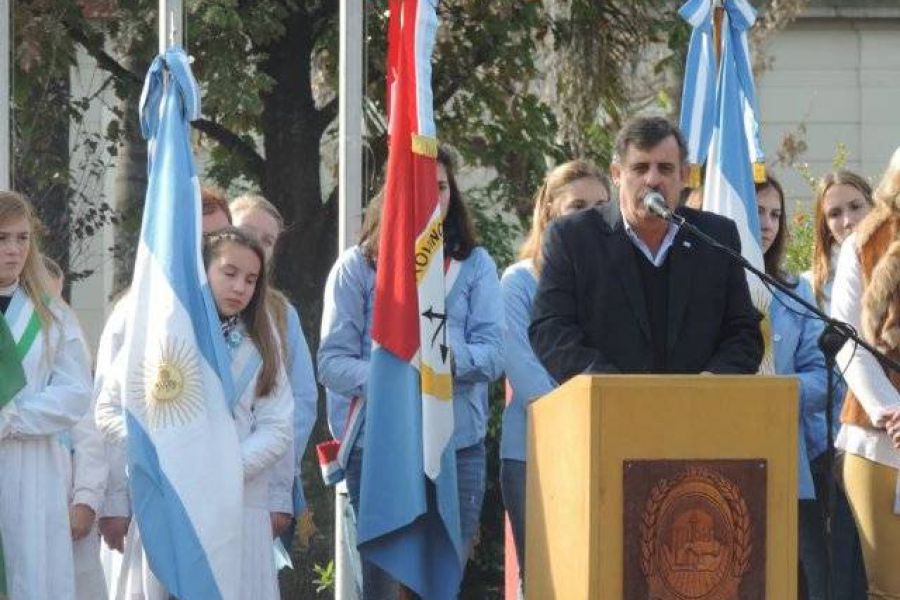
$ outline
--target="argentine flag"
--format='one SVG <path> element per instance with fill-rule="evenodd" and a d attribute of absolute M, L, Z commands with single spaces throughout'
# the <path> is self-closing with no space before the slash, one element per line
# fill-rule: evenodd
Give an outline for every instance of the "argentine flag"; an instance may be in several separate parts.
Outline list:
<path fill-rule="evenodd" d="M 129 483 L 135 518 L 150 568 L 169 593 L 180 600 L 237 599 L 241 566 L 241 536 L 243 479 L 239 444 L 229 405 L 234 393 L 227 351 L 201 257 L 201 208 L 199 187 L 191 153 L 189 123 L 200 116 L 199 90 L 182 49 L 175 47 L 155 59 L 147 75 L 141 99 L 140 114 L 143 134 L 150 146 L 149 182 L 131 290 L 131 313 L 122 351 L 126 370 L 121 391 L 126 422 Z"/>
<path fill-rule="evenodd" d="M 716 60 L 714 44 L 712 3 L 708 0 L 690 0 L 679 8 L 679 15 L 692 27 L 692 31 L 686 61 L 681 106 L 680 128 L 684 135 L 688 146 L 688 161 L 691 166 L 690 187 L 697 188 L 700 183 L 700 166 L 706 161 L 711 139 L 715 114 L 716 90 Z"/>
<path fill-rule="evenodd" d="M 718 78 L 715 120 L 709 152 L 702 209 L 731 218 L 736 224 L 740 237 L 742 254 L 756 268 L 764 270 L 760 228 L 758 219 L 753 164 L 761 162 L 762 154 L 758 142 L 758 127 L 756 117 L 756 101 L 745 33 L 755 20 L 755 12 L 744 0 L 728 0 L 723 16 L 722 27 L 722 48 Z M 754 305 L 763 315 L 767 315 L 771 294 L 762 282 L 755 276 L 748 274 L 748 284 Z M 774 367 L 769 322 L 766 318 L 763 323 L 766 350 L 760 369 L 761 373 L 774 373 Z"/>

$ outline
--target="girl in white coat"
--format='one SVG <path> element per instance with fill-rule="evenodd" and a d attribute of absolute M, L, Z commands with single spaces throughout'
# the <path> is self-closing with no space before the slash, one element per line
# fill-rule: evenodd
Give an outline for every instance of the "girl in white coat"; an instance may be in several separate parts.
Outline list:
<path fill-rule="evenodd" d="M 105 600 L 109 597 L 100 559 L 100 538 L 96 525 L 96 516 L 106 492 L 108 471 L 104 441 L 94 422 L 93 410 L 89 410 L 74 428 L 59 435 L 60 442 L 68 452 L 72 464 L 67 471 L 69 478 L 67 484 L 71 533 L 73 544 L 74 574 L 77 600 Z M 65 280 L 64 272 L 55 261 L 45 255 L 41 258 L 50 278 L 50 290 L 53 297 L 61 301 Z M 86 354 L 90 356 L 90 351 L 86 348 Z"/>
<path fill-rule="evenodd" d="M 71 311 L 62 302 L 52 299 L 48 289 L 48 279 L 37 244 L 37 220 L 31 204 L 16 192 L 0 191 L 0 307 L 2 314 L 0 341 L 7 343 L 0 353 L 0 402 L 4 402 L 0 415 L 0 525 L 8 595 L 11 600 L 75 600 L 75 588 L 67 488 L 69 459 L 57 436 L 76 425 L 88 409 L 91 397 L 91 381 L 89 361 L 80 329 Z"/>
<path fill-rule="evenodd" d="M 243 390 L 234 412 L 235 425 L 241 442 L 245 480 L 244 495 L 243 562 L 240 598 L 248 600 L 276 600 L 280 597 L 272 549 L 273 539 L 270 511 L 269 485 L 273 467 L 292 447 L 294 402 L 279 353 L 278 344 L 266 307 L 267 290 L 264 252 L 255 239 L 236 228 L 227 228 L 205 237 L 203 254 L 209 282 L 222 320 L 223 332 L 231 350 L 234 380 L 237 390 Z M 248 363 L 239 358 L 247 352 L 259 356 L 258 367 L 249 379 L 244 374 L 248 370 L 238 366 Z"/>
<path fill-rule="evenodd" d="M 292 440 L 293 399 L 285 377 L 276 339 L 265 308 L 266 288 L 263 252 L 255 240 L 238 230 L 230 227 L 205 237 L 203 253 L 209 284 L 215 299 L 232 362 L 232 375 L 240 397 L 233 410 L 234 422 L 240 442 L 244 476 L 241 587 L 238 597 L 242 600 L 275 600 L 279 597 L 272 547 L 272 532 L 269 513 L 269 469 L 289 450 Z M 140 546 L 140 532 L 132 525 L 128 535 L 123 570 L 117 585 L 117 598 L 131 600 L 165 600 L 169 597 L 149 571 Z M 97 400 L 97 426 L 111 438 L 116 448 L 124 448 L 115 432 L 121 428 L 121 409 L 114 385 L 105 385 Z"/>

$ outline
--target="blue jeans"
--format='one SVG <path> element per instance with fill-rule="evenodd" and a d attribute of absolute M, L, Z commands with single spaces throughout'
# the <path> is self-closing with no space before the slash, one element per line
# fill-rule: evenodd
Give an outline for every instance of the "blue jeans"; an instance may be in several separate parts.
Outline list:
<path fill-rule="evenodd" d="M 525 508 L 526 494 L 525 490 L 526 476 L 526 462 L 512 459 L 502 459 L 500 475 L 501 483 L 501 490 L 505 507 L 508 514 L 513 535 L 519 567 L 520 579 L 524 580 L 525 556 L 525 531 L 526 515 Z"/>
<path fill-rule="evenodd" d="M 456 450 L 458 496 L 462 542 L 467 554 L 470 552 L 479 526 L 481 507 L 485 491 L 486 463 L 486 450 L 482 443 Z M 382 569 L 366 560 L 361 560 L 363 600 L 396 600 L 399 592 L 399 583 Z M 351 451 L 345 471 L 345 476 L 351 504 L 355 512 L 359 510 L 362 452 L 361 448 L 355 448 Z"/>

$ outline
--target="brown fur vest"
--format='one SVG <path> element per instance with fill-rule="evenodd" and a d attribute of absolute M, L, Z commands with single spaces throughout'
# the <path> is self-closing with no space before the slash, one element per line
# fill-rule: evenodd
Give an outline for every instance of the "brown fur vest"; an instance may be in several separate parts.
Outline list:
<path fill-rule="evenodd" d="M 856 240 L 864 288 L 861 320 L 863 337 L 877 348 L 895 360 L 900 359 L 900 213 L 878 206 L 858 225 L 856 232 Z M 843 406 L 841 417 L 841 422 L 872 428 L 873 423 L 854 394 L 849 389 Z M 900 391 L 900 375 L 885 370 L 896 388 Z"/>

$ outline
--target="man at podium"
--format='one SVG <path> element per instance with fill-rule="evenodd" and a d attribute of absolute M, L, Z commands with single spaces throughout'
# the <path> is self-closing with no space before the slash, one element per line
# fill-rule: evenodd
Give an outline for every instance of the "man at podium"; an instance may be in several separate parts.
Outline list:
<path fill-rule="evenodd" d="M 555 220 L 545 234 L 542 271 L 537 290 L 529 334 L 533 348 L 551 375 L 560 383 L 582 373 L 693 373 L 756 374 L 764 351 L 759 323 L 762 317 L 752 304 L 743 269 L 726 255 L 670 223 L 650 213 L 644 199 L 651 190 L 663 196 L 669 208 L 706 233 L 739 251 L 740 243 L 737 229 L 731 219 L 678 206 L 678 199 L 688 172 L 685 141 L 679 129 L 663 118 L 654 117 L 631 120 L 618 135 L 611 172 L 620 200 Z"/>

